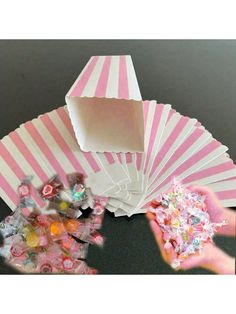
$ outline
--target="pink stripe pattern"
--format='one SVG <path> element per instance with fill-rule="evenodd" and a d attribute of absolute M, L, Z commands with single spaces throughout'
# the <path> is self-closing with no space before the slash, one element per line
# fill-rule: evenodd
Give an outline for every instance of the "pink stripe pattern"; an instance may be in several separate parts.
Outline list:
<path fill-rule="evenodd" d="M 122 160 L 121 153 L 117 153 L 117 156 L 120 163 L 122 164 Z"/>
<path fill-rule="evenodd" d="M 160 105 L 157 105 L 155 111 L 152 125 L 152 129 L 151 133 L 148 147 L 147 152 L 147 154 L 144 167 L 144 174 L 145 174 L 147 170 L 147 166 L 150 158 L 154 143 L 156 135 L 159 125 L 163 111 L 164 107 L 162 104 L 158 104 Z"/>
<path fill-rule="evenodd" d="M 1 141 L 0 143 L 0 147 L 1 155 L 2 157 L 9 166 L 11 168 L 12 172 L 14 172 L 18 179 L 21 181 L 25 179 L 26 175 L 30 175 L 29 174 L 25 174 L 20 167 L 9 151 L 7 149 Z M 32 197 L 37 204 L 41 207 L 43 207 L 45 206 L 45 202 L 42 200 L 37 191 L 33 186 L 31 193 L 32 193 Z"/>
<path fill-rule="evenodd" d="M 171 182 L 174 177 L 178 177 L 180 175 L 185 171 L 191 167 L 203 158 L 205 157 L 216 149 L 221 145 L 218 141 L 214 140 L 205 146 L 192 156 L 190 157 L 182 164 L 171 174 L 158 186 L 154 189 L 152 193 L 147 196 L 148 197 L 149 197 L 159 189 L 169 182 Z"/>
<path fill-rule="evenodd" d="M 81 96 L 86 85 L 95 67 L 99 57 L 97 56 L 93 57 L 92 58 L 92 59 L 83 73 L 80 78 L 76 85 L 72 91 L 70 95 L 71 97 L 80 96 Z"/>
<path fill-rule="evenodd" d="M 62 167 L 57 160 L 53 154 L 51 150 L 38 131 L 31 121 L 25 124 L 25 126 L 29 134 L 31 134 L 32 137 L 40 150 L 47 159 L 60 178 L 63 183 L 63 184 L 67 186 L 67 183 L 66 174 Z"/>
<path fill-rule="evenodd" d="M 49 114 L 46 114 L 42 116 L 41 119 L 43 123 L 56 141 L 62 151 L 69 161 L 76 171 L 77 171 L 86 175 L 85 171 L 75 157 L 73 153 L 70 149 L 66 142 L 57 129 L 52 121 L 48 115 Z"/>
<path fill-rule="evenodd" d="M 221 200 L 236 199 L 236 189 L 232 190 L 229 190 L 216 192 L 217 197 Z"/>
<path fill-rule="evenodd" d="M 41 180 L 42 182 L 46 182 L 49 178 L 48 177 L 30 151 L 24 142 L 16 131 L 11 133 L 10 132 L 9 136 L 14 143 L 18 148 L 24 157 L 31 167 L 35 172 Z"/>
<path fill-rule="evenodd" d="M 115 162 L 115 160 L 113 156 L 112 157 L 112 153 L 109 153 L 105 152 L 104 155 L 107 160 L 109 164 L 114 164 Z"/>
<path fill-rule="evenodd" d="M 133 154 L 129 153 L 126 153 L 125 155 L 126 163 L 131 163 L 132 162 L 132 158 Z"/>
<path fill-rule="evenodd" d="M 226 171 L 232 170 L 236 168 L 236 166 L 234 165 L 232 160 L 229 161 L 209 168 L 208 168 L 198 171 L 187 177 L 183 180 L 184 185 L 185 184 L 187 184 L 190 182 L 196 181 L 208 177 L 221 173 L 223 173 Z"/>
<path fill-rule="evenodd" d="M 106 95 L 106 91 L 109 74 L 110 67 L 111 61 L 111 56 L 107 56 L 105 59 L 101 73 L 100 77 L 99 78 L 95 93 L 95 97 L 105 97 Z"/>
<path fill-rule="evenodd" d="M 159 177 L 161 177 L 170 166 L 181 157 L 194 142 L 204 133 L 203 130 L 197 129 L 195 129 L 194 132 L 192 132 L 178 148 L 168 161 L 164 167 L 163 167 L 158 176 Z M 156 182 L 157 178 L 153 181 Z"/>
<path fill-rule="evenodd" d="M 129 95 L 128 80 L 127 74 L 126 57 L 124 56 L 120 56 L 120 60 L 119 75 L 119 81 L 118 94 L 118 98 L 123 99 L 129 99 Z"/>
<path fill-rule="evenodd" d="M 169 136 L 166 140 L 166 141 L 162 146 L 160 150 L 156 156 L 154 160 L 152 168 L 150 173 L 152 174 L 155 170 L 158 165 L 165 156 L 170 148 L 176 140 L 177 138 L 180 134 L 187 123 L 189 119 L 186 117 L 181 117 L 181 118 Z"/>
<path fill-rule="evenodd" d="M 12 187 L 0 173 L 0 185 L 3 190 L 8 196 L 14 204 L 16 206 L 18 206 L 19 202 L 19 197 L 15 191 Z"/>

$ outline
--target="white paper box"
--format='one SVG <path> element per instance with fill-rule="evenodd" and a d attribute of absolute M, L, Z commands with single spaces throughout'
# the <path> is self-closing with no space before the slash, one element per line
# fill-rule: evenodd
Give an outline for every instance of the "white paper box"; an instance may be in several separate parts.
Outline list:
<path fill-rule="evenodd" d="M 89 61 L 65 97 L 69 113 L 78 143 L 83 151 L 104 152 L 144 152 L 144 133 L 143 104 L 131 57 L 129 56 L 92 56 Z"/>

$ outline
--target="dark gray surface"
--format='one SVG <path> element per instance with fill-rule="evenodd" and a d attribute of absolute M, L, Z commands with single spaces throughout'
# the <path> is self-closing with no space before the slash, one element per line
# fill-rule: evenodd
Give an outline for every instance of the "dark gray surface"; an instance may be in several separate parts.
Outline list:
<path fill-rule="evenodd" d="M 60 106 L 64 105 L 64 96 L 88 60 L 91 55 L 131 54 L 133 60 L 143 99 L 155 99 L 159 102 L 172 104 L 175 109 L 184 115 L 197 118 L 213 135 L 217 139 L 229 147 L 231 158 L 236 161 L 235 127 L 236 109 L 235 97 L 236 91 L 236 41 L 150 41 L 146 40 L 132 41 L 70 41 L 0 41 L 0 138 L 16 128 L 20 124 Z M 88 261 L 90 265 L 96 267 L 100 273 L 115 274 L 170 274 L 174 273 L 162 260 L 158 249 L 155 244 L 154 239 L 144 215 L 138 215 L 131 219 L 123 218 L 114 218 L 107 213 L 102 231 L 107 238 L 106 244 L 103 250 L 93 247 L 89 249 Z M 234 244 L 234 238 L 217 238 L 215 242 L 231 255 L 235 255 Z M 0 220 L 10 211 L 1 199 L 0 204 Z M 14 272 L 1 263 L 0 273 L 9 273 Z M 200 269 L 196 269 L 184 273 L 209 273 Z"/>

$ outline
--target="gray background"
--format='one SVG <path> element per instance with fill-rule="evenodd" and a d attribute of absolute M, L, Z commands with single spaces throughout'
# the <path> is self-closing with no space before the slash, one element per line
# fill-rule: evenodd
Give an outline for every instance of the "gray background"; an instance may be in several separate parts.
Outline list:
<path fill-rule="evenodd" d="M 22 123 L 60 106 L 64 105 L 64 96 L 90 57 L 94 55 L 131 54 L 143 99 L 155 99 L 159 102 L 172 104 L 175 109 L 184 115 L 197 118 L 213 135 L 216 139 L 227 145 L 232 159 L 236 161 L 235 127 L 236 109 L 235 97 L 236 89 L 236 41 L 218 40 L 197 41 L 125 40 L 116 41 L 110 40 L 82 40 L 73 41 L 69 40 L 57 41 L 0 41 L 0 139 Z M 114 218 L 107 212 L 102 231 L 107 238 L 105 248 L 101 250 L 95 247 L 90 247 L 88 260 L 88 264 L 98 269 L 100 273 L 115 274 L 170 274 L 175 273 L 170 267 L 163 262 L 144 215 L 138 215 L 131 219 L 123 218 Z M 216 238 L 216 243 L 231 255 L 235 255 L 234 244 L 234 238 Z M 10 212 L 4 202 L 0 199 L 0 221 Z M 1 262 L 0 267 L 0 273 L 15 273 Z M 197 274 L 210 272 L 200 269 L 196 269 L 184 272 Z"/>

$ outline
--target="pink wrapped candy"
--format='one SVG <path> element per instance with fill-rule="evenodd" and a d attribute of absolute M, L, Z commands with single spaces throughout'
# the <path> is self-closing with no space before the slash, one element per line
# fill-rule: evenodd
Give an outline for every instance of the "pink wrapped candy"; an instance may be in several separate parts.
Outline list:
<path fill-rule="evenodd" d="M 213 241 L 213 237 L 218 228 L 219 228 L 227 222 L 215 223 L 211 222 L 204 200 L 205 200 L 205 196 L 195 192 L 192 192 L 180 184 L 175 180 L 168 191 L 157 196 L 158 197 L 151 202 L 149 209 L 150 212 L 155 213 L 156 220 L 161 229 L 163 234 L 164 246 L 166 250 L 173 248 L 177 254 L 177 258 L 173 262 L 171 266 L 174 268 L 178 268 L 183 260 L 197 252 L 201 252 L 205 243 L 211 242 Z"/>

